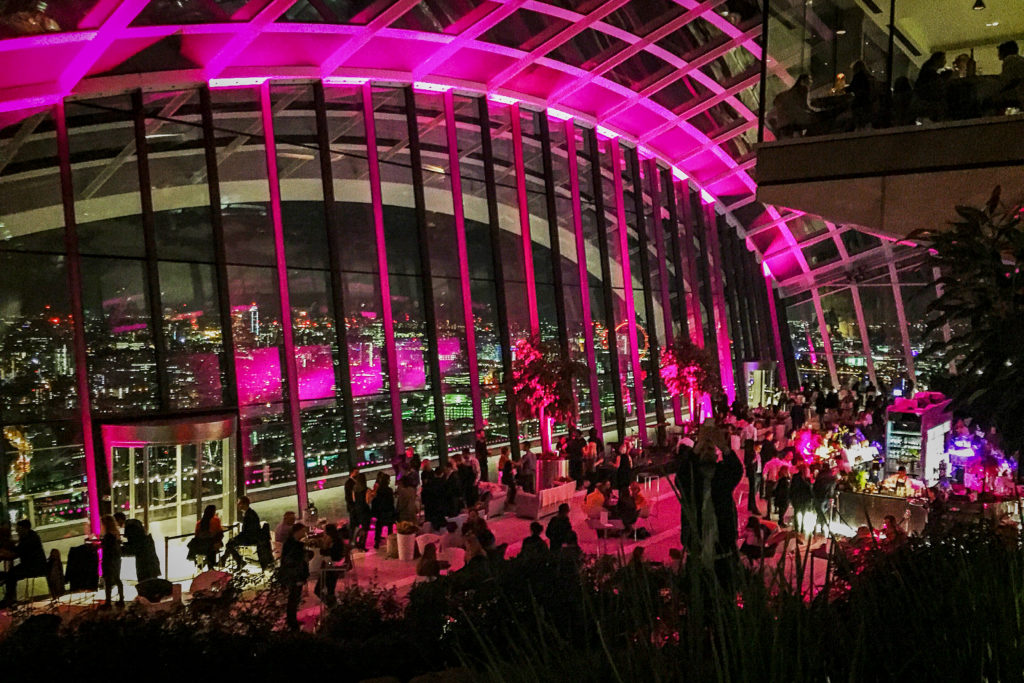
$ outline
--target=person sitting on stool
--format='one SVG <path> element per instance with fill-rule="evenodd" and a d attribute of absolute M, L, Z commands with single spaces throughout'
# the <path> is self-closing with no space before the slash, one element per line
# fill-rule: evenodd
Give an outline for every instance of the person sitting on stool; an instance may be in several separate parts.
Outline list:
<path fill-rule="evenodd" d="M 240 570 L 244 564 L 236 547 L 241 546 L 254 546 L 259 544 L 260 519 L 257 513 L 250 506 L 250 499 L 246 496 L 241 496 L 236 504 L 242 516 L 241 531 L 226 543 L 225 554 L 230 554 L 236 564 L 236 568 Z"/>

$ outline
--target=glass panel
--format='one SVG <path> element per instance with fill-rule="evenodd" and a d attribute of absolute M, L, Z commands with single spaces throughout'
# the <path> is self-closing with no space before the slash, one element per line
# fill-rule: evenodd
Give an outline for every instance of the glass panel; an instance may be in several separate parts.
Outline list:
<path fill-rule="evenodd" d="M 250 266 L 229 266 L 228 271 L 230 301 L 232 316 L 232 333 L 234 342 L 239 404 L 245 405 L 277 402 L 283 398 L 282 345 L 281 332 L 282 326 L 277 274 L 274 269 Z"/>
<path fill-rule="evenodd" d="M 69 417 L 78 405 L 74 371 L 73 333 L 64 257 L 30 254 L 0 252 L 0 290 L 3 294 L 3 304 L 0 310 L 0 410 L 4 421 L 62 417 Z"/>
<path fill-rule="evenodd" d="M 470 15 L 479 7 L 485 4 L 485 0 L 465 0 L 455 3 L 444 0 L 425 0 L 418 3 L 409 11 L 392 24 L 392 28 L 436 32 L 450 32 L 453 25 Z"/>
<path fill-rule="evenodd" d="M 53 422 L 44 424 L 23 424 L 5 425 L 2 429 L 5 470 L 2 474 L 7 481 L 10 520 L 29 519 L 36 528 L 87 520 L 89 513 L 85 471 L 85 461 L 80 426 L 76 423 Z"/>
<path fill-rule="evenodd" d="M 832 292 L 832 288 L 822 288 L 820 292 L 823 312 L 828 329 L 837 371 L 841 385 L 850 386 L 851 382 L 859 384 L 867 379 L 867 372 L 860 332 L 857 322 L 852 295 L 852 291 L 848 288 Z"/>
<path fill-rule="evenodd" d="M 54 124 L 48 112 L 44 111 L 32 115 L 0 129 L 0 158 L 7 163 L 0 163 L 0 250 L 29 250 L 50 253 L 64 253 L 62 199 Z"/>
<path fill-rule="evenodd" d="M 151 0 L 132 23 L 133 26 L 215 23 L 224 23 L 232 20 L 232 14 L 245 5 L 245 0 Z"/>
<path fill-rule="evenodd" d="M 218 305 L 216 277 L 212 265 L 194 263 L 159 262 L 159 273 L 163 314 L 163 332 L 167 355 L 167 379 L 171 410 L 220 406 L 224 402 L 222 389 L 224 358 L 221 320 Z"/>
<path fill-rule="evenodd" d="M 60 31 L 73 31 L 79 28 L 80 24 L 97 4 L 97 0 L 84 0 L 80 2 L 29 3 L 5 3 L 0 11 L 0 38 L 23 36 L 31 36 Z M 92 28 L 92 23 L 87 27 L 81 28 Z"/>
<path fill-rule="evenodd" d="M 801 385 L 807 387 L 814 385 L 821 387 L 830 387 L 831 381 L 813 302 L 809 299 L 801 303 L 788 305 L 787 316 L 793 346 L 796 365 Z"/>
<path fill-rule="evenodd" d="M 274 489 L 274 497 L 282 497 L 295 494 L 295 463 L 291 429 L 287 412 L 283 403 L 269 403 L 240 407 L 243 448 L 245 455 L 245 487 L 247 491 L 262 489 Z"/>
<path fill-rule="evenodd" d="M 103 412 L 136 412 L 159 408 L 159 391 L 146 282 L 145 261 L 82 257 L 83 301 L 86 343 L 89 362 L 89 379 L 95 410 Z"/>
<path fill-rule="evenodd" d="M 887 275 L 882 278 L 872 280 L 858 287 L 864 313 L 872 355 L 874 362 L 880 391 L 884 396 L 901 380 L 906 378 L 907 372 L 891 283 Z"/>

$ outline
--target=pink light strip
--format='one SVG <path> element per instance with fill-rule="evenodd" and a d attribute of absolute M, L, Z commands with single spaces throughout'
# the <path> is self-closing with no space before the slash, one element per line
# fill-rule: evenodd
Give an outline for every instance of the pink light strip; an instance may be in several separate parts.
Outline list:
<path fill-rule="evenodd" d="M 731 342 L 728 331 L 728 318 L 725 299 L 724 286 L 721 270 L 722 264 L 717 229 L 717 217 L 713 205 L 705 205 L 706 228 L 712 304 L 715 327 L 720 370 L 721 382 L 730 406 L 735 400 L 736 395 L 734 371 L 732 361 Z"/>
<path fill-rule="evenodd" d="M 575 141 L 575 129 L 572 121 L 565 121 L 565 134 L 567 142 L 567 154 L 572 200 L 572 214 L 575 239 L 583 322 L 585 351 L 590 378 L 590 393 L 593 425 L 599 434 L 603 433 L 602 415 L 595 349 L 594 333 L 589 288 L 589 275 L 586 256 L 586 244 L 582 224 L 578 162 Z"/>
<path fill-rule="evenodd" d="M 779 327 L 776 305 L 770 272 L 765 266 L 765 273 L 764 280 L 767 291 L 767 295 L 769 307 L 769 313 L 771 317 L 771 327 L 774 349 L 779 368 L 778 374 L 781 388 L 789 390 L 785 359 L 782 346 L 781 335 Z"/>
<path fill-rule="evenodd" d="M 455 224 L 464 322 L 470 382 L 469 382 L 475 429 L 482 429 L 484 425 L 477 353 L 475 339 L 475 322 L 473 314 L 464 214 L 456 122 L 454 114 L 454 97 L 450 89 L 444 93 L 444 102 L 454 219 Z"/>
<path fill-rule="evenodd" d="M 383 205 L 380 170 L 375 128 L 374 111 L 372 99 L 372 87 L 365 83 L 362 88 L 364 120 L 367 148 L 367 157 L 371 190 L 371 198 L 375 229 L 378 272 L 381 294 L 382 315 L 385 338 L 385 344 L 395 446 L 397 452 L 404 452 L 404 435 L 402 427 L 402 417 L 397 355 L 391 299 L 383 215 Z"/>
<path fill-rule="evenodd" d="M 58 79 L 58 87 L 65 95 L 70 94 L 79 81 L 87 75 L 90 70 L 119 36 L 145 7 L 150 0 L 121 0 L 99 27 L 94 38 L 86 43 L 71 60 Z M 104 3 L 105 9 L 114 3 Z"/>
<path fill-rule="evenodd" d="M 531 334 L 538 335 L 540 331 L 532 248 L 532 244 L 528 202 L 527 198 L 520 112 L 518 105 L 511 105 L 510 111 L 514 161 L 517 187 L 518 210 L 520 221 L 522 252 L 524 275 L 527 293 L 527 299 Z"/>
<path fill-rule="evenodd" d="M 633 284 L 630 261 L 628 237 L 629 226 L 626 221 L 624 204 L 625 200 L 622 178 L 623 164 L 621 148 L 617 141 L 610 141 L 613 182 L 616 204 L 616 217 L 618 224 L 618 244 L 623 283 L 623 295 L 625 304 L 631 368 L 633 379 L 634 399 L 636 406 L 638 432 L 642 443 L 646 444 L 648 440 L 645 410 L 644 386 L 639 356 L 637 327 Z"/>
<path fill-rule="evenodd" d="M 660 170 L 654 158 L 646 160 L 648 188 L 653 208 L 651 230 L 654 236 L 659 282 L 659 286 L 665 334 L 665 347 L 671 347 L 674 343 L 674 324 L 670 302 L 669 283 L 667 268 L 668 257 L 664 240 L 664 230 L 662 222 L 662 200 L 660 178 Z M 678 396 L 671 397 L 674 418 L 677 425 L 683 424 L 680 401 Z M 655 381 L 661 381 L 659 376 Z"/>
<path fill-rule="evenodd" d="M 64 105 L 62 100 L 55 104 L 53 114 L 56 130 L 65 223 L 65 247 L 68 254 L 67 271 L 73 327 L 73 346 L 75 362 L 76 387 L 79 407 L 78 413 L 82 431 L 90 525 L 93 534 L 100 533 L 100 496 L 98 486 L 96 462 L 97 456 L 95 449 L 91 411 L 91 398 L 88 375 L 88 360 L 84 326 L 81 271 L 73 200 L 73 189 L 68 136 Z M 108 466 L 108 473 L 113 471 Z"/>
<path fill-rule="evenodd" d="M 274 234 L 276 267 L 278 279 L 285 358 L 285 369 L 289 399 L 288 403 L 295 458 L 297 498 L 300 512 L 308 508 L 308 494 L 306 480 L 304 451 L 303 446 L 298 374 L 293 329 L 281 207 L 281 199 L 269 82 L 265 81 L 259 88 L 270 196 L 271 215 Z"/>

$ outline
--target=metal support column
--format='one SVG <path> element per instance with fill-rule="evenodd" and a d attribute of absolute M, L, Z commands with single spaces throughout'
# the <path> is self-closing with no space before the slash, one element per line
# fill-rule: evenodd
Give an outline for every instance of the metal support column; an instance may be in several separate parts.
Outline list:
<path fill-rule="evenodd" d="M 308 492 L 306 486 L 305 462 L 302 435 L 298 374 L 293 331 L 293 326 L 284 239 L 280 189 L 269 82 L 264 82 L 259 88 L 270 196 L 270 206 L 275 246 L 275 260 L 279 291 L 284 351 L 284 366 L 287 383 L 289 419 L 294 447 L 297 497 L 300 514 L 308 508 Z"/>
<path fill-rule="evenodd" d="M 869 380 L 874 387 L 878 386 L 874 361 L 872 355 L 869 337 L 864 315 L 862 303 L 857 285 L 851 285 L 850 289 L 853 301 L 856 319 L 861 338 L 862 348 L 865 359 Z"/>
<path fill-rule="evenodd" d="M 446 461 L 448 451 L 443 390 L 440 368 L 436 306 L 430 245 L 427 223 L 421 150 L 414 92 L 410 86 L 404 89 L 405 99 L 405 111 L 408 129 L 409 148 L 418 241 L 427 347 L 427 368 L 434 405 L 434 429 L 437 449 L 442 462 Z"/>
<path fill-rule="evenodd" d="M 322 185 L 324 213 L 331 281 L 331 292 L 335 323 L 335 335 L 338 357 L 338 383 L 342 398 L 342 406 L 349 469 L 358 462 L 351 371 L 351 360 L 349 355 L 342 269 L 343 231 L 338 217 L 333 179 L 332 156 L 323 83 L 317 81 L 314 85 L 314 105 L 316 116 L 318 151 Z"/>
<path fill-rule="evenodd" d="M 398 453 L 404 451 L 404 436 L 402 426 L 402 416 L 396 345 L 395 340 L 384 226 L 382 192 L 371 85 L 367 83 L 362 86 L 363 108 L 372 209 L 374 220 L 377 264 L 381 302 L 382 321 L 385 338 L 385 349 L 395 448 Z"/>
<path fill-rule="evenodd" d="M 719 360 L 719 369 L 722 386 L 730 407 L 736 398 L 736 392 L 731 343 L 729 336 L 729 323 L 727 316 L 724 287 L 722 276 L 722 260 L 718 237 L 717 215 L 713 204 L 706 204 L 704 208 L 705 212 L 707 254 L 712 312 Z"/>
<path fill-rule="evenodd" d="M 815 311 L 826 359 L 831 381 L 832 387 L 837 389 L 840 385 L 836 368 L 830 336 L 827 328 L 819 293 L 817 287 L 811 290 L 813 304 Z"/>
<path fill-rule="evenodd" d="M 68 287 L 72 320 L 76 386 L 78 399 L 78 419 L 81 426 L 84 455 L 90 526 L 92 533 L 99 535 L 101 512 L 100 470 L 107 475 L 107 466 L 97 467 L 96 435 L 93 428 L 91 408 L 91 397 L 88 379 L 88 360 L 84 326 L 83 291 L 81 264 L 78 239 L 68 135 L 65 114 L 65 104 L 63 99 L 55 105 L 53 116 L 56 128 L 64 223 L 64 243 L 67 260 Z M 109 476 L 103 476 L 104 484 L 102 495 L 109 495 Z"/>

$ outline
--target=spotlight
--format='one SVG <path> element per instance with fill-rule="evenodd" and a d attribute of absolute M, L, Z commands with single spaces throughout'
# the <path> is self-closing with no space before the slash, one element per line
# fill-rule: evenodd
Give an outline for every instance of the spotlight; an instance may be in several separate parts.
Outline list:
<path fill-rule="evenodd" d="M 985 6 L 984 0 L 975 0 L 972 10 L 978 11 L 986 9 L 986 4 Z"/>

